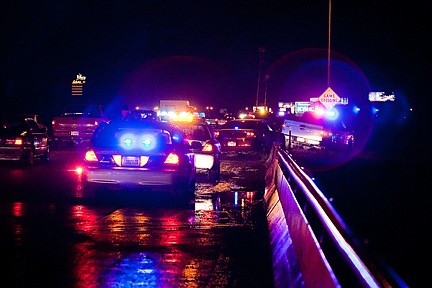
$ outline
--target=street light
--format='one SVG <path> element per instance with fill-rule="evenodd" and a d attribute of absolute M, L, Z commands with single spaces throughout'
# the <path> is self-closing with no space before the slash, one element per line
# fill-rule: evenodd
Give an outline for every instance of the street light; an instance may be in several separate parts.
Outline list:
<path fill-rule="evenodd" d="M 257 90 L 256 99 L 256 103 L 255 107 L 258 107 L 259 101 L 258 102 L 260 89 L 261 76 L 261 72 L 263 61 L 265 50 L 265 48 L 262 48 L 262 47 L 258 49 L 260 59 L 259 60 L 259 71 L 258 75 Z"/>
<path fill-rule="evenodd" d="M 269 76 L 270 78 L 269 74 L 266 74 L 265 77 L 265 84 L 264 99 L 264 109 L 267 110 L 268 110 L 267 107 L 267 98 L 268 84 Z"/>

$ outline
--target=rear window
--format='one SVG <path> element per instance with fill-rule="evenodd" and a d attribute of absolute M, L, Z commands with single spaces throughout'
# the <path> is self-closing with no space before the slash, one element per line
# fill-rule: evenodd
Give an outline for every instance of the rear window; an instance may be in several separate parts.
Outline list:
<path fill-rule="evenodd" d="M 206 126 L 202 125 L 188 124 L 190 125 L 179 125 L 179 127 L 185 135 L 186 137 L 190 139 L 203 141 L 208 140 L 212 137 L 211 133 L 207 128 Z"/>
<path fill-rule="evenodd" d="M 102 129 L 92 140 L 95 146 L 102 148 L 116 148 L 135 149 L 156 148 L 156 147 L 160 150 L 172 143 L 172 141 L 169 132 L 156 129 L 129 129 L 115 128 L 107 127 L 109 128 Z"/>
<path fill-rule="evenodd" d="M 72 116 L 77 117 L 86 117 L 97 118 L 101 118 L 103 117 L 101 109 L 101 107 L 97 105 L 73 105 L 66 107 L 66 108 L 61 116 L 68 117 Z"/>
<path fill-rule="evenodd" d="M 16 119 L 1 119 L 0 121 L 1 125 L 0 132 L 1 135 L 20 134 L 24 131 L 28 131 L 29 127 L 28 126 L 24 120 Z"/>
<path fill-rule="evenodd" d="M 232 129 L 237 127 L 241 129 L 257 129 L 259 126 L 259 122 L 257 121 L 237 121 L 233 120 L 226 123 L 222 128 L 225 129 Z"/>

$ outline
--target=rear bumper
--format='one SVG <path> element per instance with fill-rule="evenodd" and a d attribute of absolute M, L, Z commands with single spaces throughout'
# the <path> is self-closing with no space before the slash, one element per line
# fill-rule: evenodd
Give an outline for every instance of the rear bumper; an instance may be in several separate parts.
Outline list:
<path fill-rule="evenodd" d="M 85 139 L 91 139 L 92 136 L 94 132 L 92 131 L 78 131 L 78 134 L 73 136 L 71 131 L 53 131 L 53 137 L 54 139 L 63 140 L 68 140 Z"/>
<path fill-rule="evenodd" d="M 167 171 L 149 171 L 129 169 L 95 169 L 87 168 L 85 171 L 85 178 L 87 182 L 107 186 L 113 186 L 138 187 L 154 189 L 166 189 L 176 187 L 179 185 L 187 185 L 191 179 L 189 174 L 182 172 L 174 173 Z"/>
<path fill-rule="evenodd" d="M 0 147 L 0 160 L 8 160 L 15 161 L 20 160 L 24 157 L 22 156 L 26 156 L 30 153 L 30 149 L 32 148 L 25 149 L 27 148 L 17 147 Z"/>
<path fill-rule="evenodd" d="M 250 143 L 239 143 L 235 146 L 222 145 L 221 147 L 221 151 L 224 152 L 239 152 L 254 151 L 259 149 Z"/>

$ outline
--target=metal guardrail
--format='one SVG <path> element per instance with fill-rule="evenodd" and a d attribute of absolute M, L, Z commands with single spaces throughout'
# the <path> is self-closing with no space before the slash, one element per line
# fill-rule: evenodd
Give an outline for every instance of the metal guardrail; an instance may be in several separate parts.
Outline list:
<path fill-rule="evenodd" d="M 282 248 L 288 250 L 295 251 L 296 257 L 286 260 L 296 262 L 286 264 L 292 267 L 300 266 L 301 275 L 289 276 L 297 282 L 295 283 L 276 284 L 276 286 L 298 286 L 300 281 L 304 287 L 407 287 L 403 281 L 383 267 L 374 263 L 361 246 L 354 238 L 346 225 L 327 199 L 313 181 L 295 161 L 289 153 L 275 144 L 269 158 L 266 163 L 267 168 L 266 175 L 266 193 L 265 197 L 267 204 L 272 207 L 267 207 L 269 223 L 275 220 L 269 218 L 284 217 L 289 231 L 273 233 L 270 237 L 280 237 L 280 235 L 290 234 L 284 241 L 291 243 L 293 247 Z M 276 205 L 280 205 L 282 212 L 277 216 L 271 216 Z M 272 247 L 281 251 L 281 247 Z M 294 254 L 285 252 L 285 254 Z M 278 242 L 273 239 L 274 243 Z"/>

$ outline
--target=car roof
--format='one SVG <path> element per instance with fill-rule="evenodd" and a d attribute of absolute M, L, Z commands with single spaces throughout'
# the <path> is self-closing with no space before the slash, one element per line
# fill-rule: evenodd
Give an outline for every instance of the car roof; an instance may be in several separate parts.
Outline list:
<path fill-rule="evenodd" d="M 169 123 L 166 123 L 154 120 L 155 121 L 145 121 L 137 119 L 114 119 L 109 122 L 103 123 L 99 125 L 92 137 L 92 141 L 95 146 L 101 146 L 110 145 L 109 142 L 104 142 L 106 138 L 116 134 L 121 131 L 130 132 L 134 133 L 135 130 L 139 130 L 135 132 L 147 132 L 165 134 L 169 134 L 171 138 L 177 138 L 172 144 L 181 144 L 184 138 L 184 134 L 181 129 Z"/>
<path fill-rule="evenodd" d="M 171 123 L 153 120 L 150 120 L 144 121 L 141 119 L 132 118 L 128 118 L 126 119 L 114 119 L 109 122 L 108 125 L 117 127 L 118 128 L 127 128 L 148 129 L 162 129 L 169 130 L 178 129 L 175 125 L 171 124 Z"/>

